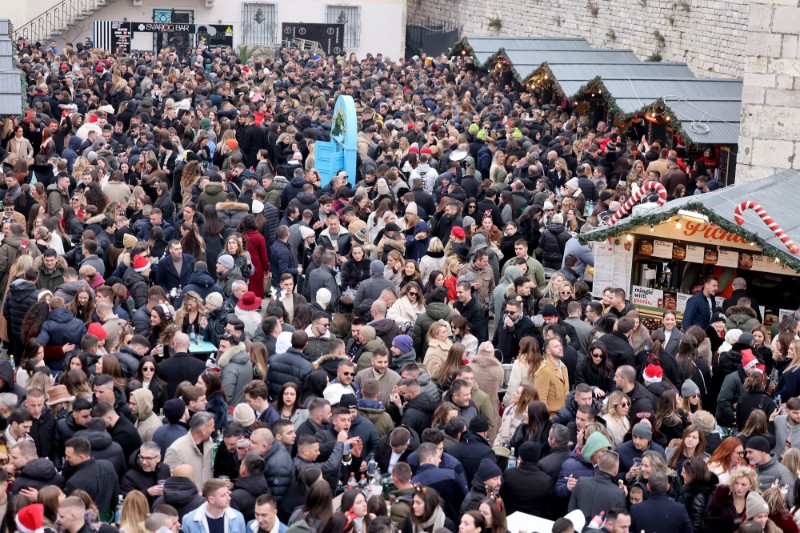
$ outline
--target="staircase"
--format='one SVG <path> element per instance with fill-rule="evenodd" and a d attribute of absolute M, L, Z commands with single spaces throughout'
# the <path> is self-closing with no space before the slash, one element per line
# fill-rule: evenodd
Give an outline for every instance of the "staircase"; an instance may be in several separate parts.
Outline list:
<path fill-rule="evenodd" d="M 27 38 L 33 43 L 40 42 L 44 45 L 47 40 L 57 37 L 68 30 L 71 26 L 84 20 L 101 9 L 111 4 L 115 0 L 60 0 L 57 4 L 14 30 L 14 38 Z"/>

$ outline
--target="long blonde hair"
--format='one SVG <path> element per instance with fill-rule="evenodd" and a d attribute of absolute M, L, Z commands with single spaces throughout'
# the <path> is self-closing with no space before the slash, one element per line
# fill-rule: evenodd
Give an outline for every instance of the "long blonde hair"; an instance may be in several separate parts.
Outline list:
<path fill-rule="evenodd" d="M 120 531 L 127 533 L 148 533 L 144 525 L 145 520 L 149 514 L 149 508 L 147 498 L 139 490 L 133 490 L 127 494 L 122 504 L 120 523 Z"/>

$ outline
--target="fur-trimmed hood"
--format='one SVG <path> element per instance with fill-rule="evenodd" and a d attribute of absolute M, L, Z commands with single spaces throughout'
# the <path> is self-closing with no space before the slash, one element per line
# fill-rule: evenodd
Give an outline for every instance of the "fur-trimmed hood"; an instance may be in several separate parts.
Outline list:
<path fill-rule="evenodd" d="M 108 217 L 103 213 L 102 213 L 89 218 L 86 222 L 86 224 L 99 224 L 104 221 Z"/>
<path fill-rule="evenodd" d="M 331 354 L 327 354 L 322 356 L 316 360 L 313 364 L 314 368 L 320 368 L 322 364 L 329 361 L 344 360 L 350 361 L 350 359 L 345 355 Z"/>
<path fill-rule="evenodd" d="M 240 359 L 249 360 L 249 356 L 247 353 L 245 343 L 239 343 L 239 344 L 232 346 L 227 350 L 222 353 L 217 361 L 218 365 L 221 369 L 235 359 L 236 359 L 235 363 L 240 363 L 245 362 Z"/>
<path fill-rule="evenodd" d="M 248 205 L 244 203 L 227 201 L 217 203 L 215 207 L 217 211 L 231 210 L 236 211 L 249 211 Z"/>
<path fill-rule="evenodd" d="M 758 318 L 755 312 L 750 306 L 742 305 L 736 305 L 728 308 L 726 312 L 726 317 L 730 317 L 735 314 L 739 314 L 746 315 L 752 318 Z"/>
<path fill-rule="evenodd" d="M 62 255 L 57 256 L 56 268 L 62 270 L 62 271 L 68 267 L 68 264 Z M 34 257 L 33 268 L 38 269 L 43 267 L 43 262 L 44 256 L 45 255 L 41 254 L 35 258 Z"/>

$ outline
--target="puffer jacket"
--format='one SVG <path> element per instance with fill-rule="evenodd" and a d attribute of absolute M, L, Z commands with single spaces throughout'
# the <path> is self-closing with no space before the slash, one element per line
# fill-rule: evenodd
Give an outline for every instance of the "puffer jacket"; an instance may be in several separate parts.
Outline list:
<path fill-rule="evenodd" d="M 543 250 L 542 259 L 542 265 L 546 268 L 557 270 L 561 268 L 565 246 L 567 241 L 572 237 L 566 230 L 564 225 L 551 223 L 547 225 L 540 239 L 539 244 Z"/>
<path fill-rule="evenodd" d="M 736 427 L 736 413 L 733 406 L 737 403 L 743 391 L 743 383 L 746 378 L 745 373 L 741 366 L 737 371 L 727 375 L 724 380 L 717 399 L 716 419 L 718 424 L 722 427 Z"/>
<path fill-rule="evenodd" d="M 702 522 L 709 498 L 711 494 L 719 483 L 717 476 L 711 472 L 711 480 L 704 482 L 696 481 L 683 486 L 679 497 L 677 501 L 685 506 L 692 524 L 695 533 L 700 533 L 702 530 Z"/>
<path fill-rule="evenodd" d="M 301 191 L 289 204 L 297 207 L 302 215 L 303 210 L 309 210 L 313 213 L 316 213 L 319 209 L 319 203 L 317 198 L 314 194 Z"/>
<path fill-rule="evenodd" d="M 22 324 L 24 317 L 30 307 L 38 301 L 37 297 L 39 290 L 35 284 L 29 281 L 22 279 L 16 279 L 10 285 L 3 309 L 3 315 L 8 322 L 9 330 L 9 334 L 17 338 L 20 338 Z"/>
<path fill-rule="evenodd" d="M 222 184 L 211 182 L 213 183 L 208 183 L 203 191 L 200 195 L 197 202 L 198 204 L 197 208 L 198 212 L 202 212 L 207 205 L 214 205 L 220 203 L 225 202 L 226 198 L 225 190 Z"/>
<path fill-rule="evenodd" d="M 431 426 L 433 414 L 439 402 L 432 396 L 421 391 L 417 397 L 409 401 L 404 407 L 401 423 L 402 425 L 412 429 L 420 436 L 422 431 Z"/>
<path fill-rule="evenodd" d="M 743 306 L 737 305 L 728 308 L 726 312 L 726 326 L 728 330 L 733 329 L 739 329 L 744 332 L 750 332 L 755 327 L 760 324 L 753 309 L 749 306 Z"/>
<path fill-rule="evenodd" d="M 281 191 L 281 207 L 283 211 L 293 199 L 301 193 L 304 185 L 308 183 L 303 177 L 293 177 Z"/>
<path fill-rule="evenodd" d="M 246 522 L 255 519 L 254 513 L 255 503 L 258 496 L 269 492 L 269 487 L 264 475 L 252 475 L 254 476 L 240 477 L 234 480 L 234 486 L 231 495 L 231 508 L 241 512 Z M 283 447 L 279 443 L 272 447 Z"/>
<path fill-rule="evenodd" d="M 269 486 L 269 490 L 279 503 L 287 492 L 294 478 L 294 467 L 291 456 L 285 446 L 275 441 L 271 448 L 264 457 L 265 463 L 265 467 L 264 476 Z"/>
<path fill-rule="evenodd" d="M 126 462 L 121 445 L 113 441 L 111 436 L 107 431 L 90 430 L 86 429 L 77 432 L 74 437 L 83 437 L 90 441 L 92 458 L 99 460 L 105 460 L 112 464 L 119 479 L 124 473 L 127 462 Z M 66 476 L 67 466 L 65 463 L 65 474 Z"/>
<path fill-rule="evenodd" d="M 426 309 L 424 313 L 418 316 L 413 328 L 411 335 L 414 343 L 414 349 L 417 354 L 425 354 L 427 350 L 427 333 L 431 325 L 438 320 L 444 320 L 448 322 L 456 313 L 447 304 L 439 302 L 426 304 Z"/>
<path fill-rule="evenodd" d="M 280 394 L 280 390 L 283 384 L 289 381 L 291 381 L 301 386 L 301 391 L 304 387 L 306 378 L 314 369 L 313 365 L 307 360 L 303 353 L 292 347 L 282 354 L 276 354 L 270 357 L 267 375 L 267 382 L 271 400 L 275 400 Z"/>
<path fill-rule="evenodd" d="M 68 267 L 66 260 L 61 256 L 57 256 L 56 267 L 51 273 L 44 267 L 43 262 L 44 255 L 41 255 L 34 260 L 34 268 L 37 268 L 39 273 L 39 278 L 37 284 L 40 289 L 47 290 L 54 292 L 60 285 L 64 283 L 63 276 L 63 271 Z"/>
<path fill-rule="evenodd" d="M 203 497 L 199 495 L 197 487 L 193 481 L 188 478 L 171 476 L 166 479 L 164 486 L 164 494 L 155 500 L 152 505 L 152 509 L 156 508 L 160 505 L 165 503 L 174 507 L 178 512 L 179 518 L 182 520 L 185 515 L 196 509 L 206 501 Z"/>
<path fill-rule="evenodd" d="M 222 386 L 230 405 L 236 405 L 244 401 L 244 388 L 253 378 L 253 370 L 252 365 L 244 343 L 232 346 L 221 354 L 218 358 L 217 362 L 221 370 L 220 375 L 222 382 Z"/>
<path fill-rule="evenodd" d="M 247 204 L 238 202 L 220 202 L 216 204 L 216 210 L 219 217 L 225 226 L 223 232 L 225 239 L 232 233 L 238 231 L 241 222 L 245 216 L 249 213 L 249 208 Z"/>
<path fill-rule="evenodd" d="M 147 297 L 148 283 L 141 273 L 135 271 L 131 265 L 125 272 L 122 279 L 130 294 L 134 301 L 134 306 L 138 309 L 146 305 L 147 301 Z"/>
<path fill-rule="evenodd" d="M 62 345 L 70 343 L 80 346 L 81 340 L 87 333 L 86 327 L 82 320 L 75 317 L 68 308 L 60 308 L 50 311 L 47 319 L 42 326 L 42 329 L 37 337 L 37 341 L 44 346 L 46 351 L 48 347 L 55 349 L 61 353 L 63 359 Z M 59 359 L 54 353 L 53 359 Z"/>
<path fill-rule="evenodd" d="M 37 458 L 26 464 L 16 475 L 13 483 L 11 492 L 15 495 L 19 493 L 22 489 L 29 488 L 41 489 L 48 485 L 54 485 L 64 489 L 65 479 L 56 470 L 55 466 L 48 458 Z"/>

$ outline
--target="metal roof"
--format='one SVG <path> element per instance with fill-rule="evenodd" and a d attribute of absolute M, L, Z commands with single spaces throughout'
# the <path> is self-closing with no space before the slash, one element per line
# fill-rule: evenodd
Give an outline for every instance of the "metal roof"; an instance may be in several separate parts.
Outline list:
<path fill-rule="evenodd" d="M 649 225 L 655 217 L 666 219 L 677 214 L 679 209 L 689 209 L 705 214 L 724 229 L 738 233 L 744 231 L 752 233 L 764 244 L 770 247 L 779 257 L 797 268 L 800 264 L 800 257 L 791 254 L 786 247 L 753 210 L 748 210 L 743 213 L 745 223 L 743 227 L 737 225 L 734 218 L 734 209 L 744 200 L 751 200 L 760 204 L 795 243 L 800 243 L 800 212 L 794 207 L 800 204 L 800 175 L 796 171 L 788 170 L 768 177 L 747 183 L 739 183 L 697 196 L 685 197 L 668 202 L 662 206 L 624 218 L 611 227 L 616 230 L 629 231 L 644 225 Z M 602 227 L 580 236 L 581 240 L 588 241 L 605 239 L 605 233 L 609 228 Z"/>
<path fill-rule="evenodd" d="M 706 144 L 738 144 L 742 88 L 742 79 L 718 79 L 696 78 L 685 63 L 658 63 L 641 61 L 631 50 L 591 49 L 584 39 L 572 39 L 537 37 L 527 38 L 500 37 L 464 38 L 471 48 L 477 65 L 489 69 L 488 62 L 498 55 L 506 56 L 517 79 L 524 82 L 546 64 L 554 80 L 568 98 L 581 97 L 578 93 L 590 80 L 599 79 L 607 91 L 608 96 L 624 114 L 630 115 L 661 102 L 665 104 L 692 142 Z"/>

